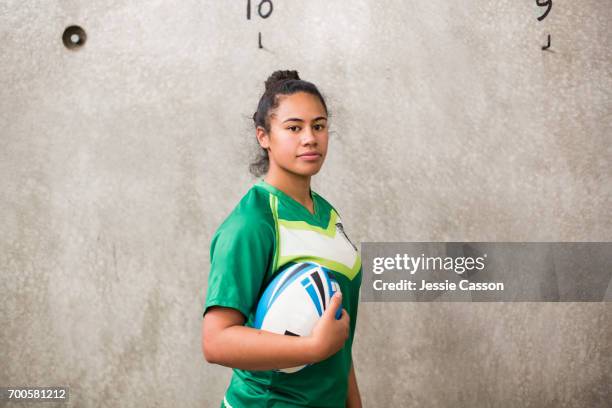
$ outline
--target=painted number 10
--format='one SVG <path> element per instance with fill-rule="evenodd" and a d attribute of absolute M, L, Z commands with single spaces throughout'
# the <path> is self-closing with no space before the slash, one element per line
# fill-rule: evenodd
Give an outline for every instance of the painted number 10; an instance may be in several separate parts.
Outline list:
<path fill-rule="evenodd" d="M 273 9 L 273 5 L 271 0 L 261 0 L 257 7 L 257 11 L 260 17 L 265 19 L 269 17 L 272 13 Z M 247 19 L 251 20 L 251 0 L 247 0 Z"/>

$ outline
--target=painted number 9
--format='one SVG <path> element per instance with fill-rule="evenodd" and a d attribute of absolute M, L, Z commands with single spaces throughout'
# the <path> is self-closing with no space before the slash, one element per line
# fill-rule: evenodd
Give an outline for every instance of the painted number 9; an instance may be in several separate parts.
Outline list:
<path fill-rule="evenodd" d="M 538 21 L 542 21 L 543 19 L 547 17 L 547 16 L 551 10 L 552 6 L 552 0 L 536 0 L 536 2 L 537 6 L 542 7 L 547 7 L 547 8 L 543 15 L 537 18 Z"/>

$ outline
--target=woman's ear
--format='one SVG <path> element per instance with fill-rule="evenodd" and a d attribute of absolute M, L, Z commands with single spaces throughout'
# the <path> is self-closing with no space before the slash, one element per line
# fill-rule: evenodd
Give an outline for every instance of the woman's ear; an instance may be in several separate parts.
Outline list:
<path fill-rule="evenodd" d="M 268 134 L 263 127 L 259 126 L 257 126 L 256 131 L 256 136 L 259 143 L 261 147 L 265 149 L 269 148 L 269 136 Z"/>

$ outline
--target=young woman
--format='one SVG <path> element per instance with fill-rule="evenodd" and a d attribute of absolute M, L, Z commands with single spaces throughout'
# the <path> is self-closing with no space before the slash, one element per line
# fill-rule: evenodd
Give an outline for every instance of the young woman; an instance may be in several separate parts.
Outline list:
<path fill-rule="evenodd" d="M 202 331 L 202 348 L 206 361 L 234 368 L 233 376 L 220 407 L 233 408 L 282 407 L 362 407 L 351 354 L 358 308 L 358 294 L 361 281 L 361 256 L 344 232 L 338 211 L 310 188 L 311 177 L 319 172 L 326 156 L 328 143 L 328 112 L 324 99 L 314 84 L 299 79 L 297 71 L 275 71 L 266 82 L 266 87 L 253 118 L 262 156 L 250 167 L 257 177 L 266 176 L 255 183 L 217 230 L 210 245 L 211 264 Z M 262 292 L 280 269 L 290 264 L 305 261 L 317 262 L 330 270 L 331 277 L 338 281 L 342 294 L 336 294 L 310 336 L 302 337 L 277 334 L 253 328 L 255 309 Z M 274 369 L 304 365 L 313 364 L 294 373 L 279 372 Z M 342 316 L 338 321 L 333 314 L 342 306 Z"/>

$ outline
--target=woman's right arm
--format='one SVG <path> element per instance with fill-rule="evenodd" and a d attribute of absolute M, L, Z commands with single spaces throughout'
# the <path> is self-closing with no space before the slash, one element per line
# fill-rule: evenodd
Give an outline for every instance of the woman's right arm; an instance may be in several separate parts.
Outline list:
<path fill-rule="evenodd" d="M 249 370 L 267 370 L 293 367 L 321 361 L 334 354 L 344 346 L 349 334 L 349 316 L 345 309 L 342 309 L 342 316 L 340 320 L 335 320 L 335 312 L 341 305 L 341 297 L 340 292 L 332 298 L 331 303 L 315 326 L 310 336 L 303 337 L 283 335 L 244 326 L 244 316 L 237 310 L 232 308 L 216 306 L 210 307 L 204 316 L 202 328 L 202 350 L 205 358 L 208 362 L 234 368 Z"/>

